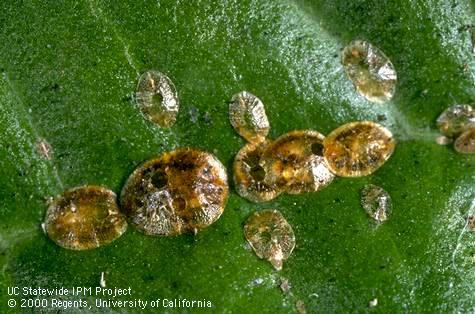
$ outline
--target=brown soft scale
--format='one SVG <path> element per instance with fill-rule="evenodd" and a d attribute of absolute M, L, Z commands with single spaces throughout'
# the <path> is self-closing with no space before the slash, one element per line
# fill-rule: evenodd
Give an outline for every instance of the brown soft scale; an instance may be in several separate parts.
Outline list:
<path fill-rule="evenodd" d="M 279 211 L 270 209 L 257 211 L 250 215 L 244 226 L 244 233 L 245 237 L 259 258 L 263 258 L 267 260 L 278 270 L 282 270 L 283 262 L 289 258 L 295 246 L 295 236 L 291 226 Z"/>
<path fill-rule="evenodd" d="M 223 212 L 228 195 L 228 185 L 225 167 L 213 155 L 199 150 L 185 148 L 162 154 L 159 158 L 147 161 L 134 171 L 127 181 L 123 189 L 121 197 L 121 203 L 129 220 L 141 231 L 150 235 L 164 235 L 169 236 L 191 231 L 195 232 L 208 226 L 218 219 Z"/>
<path fill-rule="evenodd" d="M 82 250 L 95 248 L 111 242 L 120 236 L 125 232 L 127 225 L 125 217 L 119 210 L 115 194 L 106 188 L 94 186 L 85 186 L 68 190 L 54 200 L 49 206 L 46 214 L 45 223 L 45 229 L 49 237 L 59 245 L 67 249 Z"/>
<path fill-rule="evenodd" d="M 333 180 L 333 176 L 328 169 L 322 155 L 324 136 L 316 131 L 308 130 L 295 130 L 281 136 L 265 148 L 264 152 L 261 159 L 261 163 L 267 174 L 266 179 L 269 184 L 273 184 L 278 188 L 288 193 L 295 194 L 316 191 L 326 186 Z"/>
<path fill-rule="evenodd" d="M 342 63 L 348 76 L 360 94 L 370 101 L 380 103 L 386 102 L 392 98 L 395 93 L 397 75 L 394 66 L 386 55 L 378 48 L 367 41 L 359 40 L 353 40 L 344 49 L 342 53 Z"/>
<path fill-rule="evenodd" d="M 369 175 L 381 167 L 392 154 L 395 147 L 395 141 L 390 131 L 378 124 L 370 121 L 361 121 L 346 124 L 334 130 L 324 139 L 324 156 L 331 171 L 338 176 L 347 177 L 356 177 Z"/>
<path fill-rule="evenodd" d="M 270 128 L 268 118 L 267 118 L 264 105 L 261 100 L 249 92 L 243 91 L 233 96 L 232 100 L 229 104 L 229 118 L 232 125 L 236 131 L 238 133 L 250 143 L 259 143 L 265 140 Z"/>
<path fill-rule="evenodd" d="M 256 144 L 250 143 L 241 148 L 235 158 L 233 165 L 234 180 L 236 189 L 239 195 L 253 202 L 262 202 L 272 200 L 280 194 L 280 190 L 276 188 L 274 184 L 265 183 L 266 173 L 260 164 L 261 155 L 265 147 L 271 142 L 266 141 L 262 143 Z"/>
<path fill-rule="evenodd" d="M 175 87 L 172 82 L 167 76 L 160 72 L 151 70 L 144 73 L 140 76 L 138 83 L 135 97 L 140 109 L 149 120 L 162 127 L 170 127 L 175 123 L 179 108 L 179 102 L 177 93 Z"/>
<path fill-rule="evenodd" d="M 391 198 L 389 194 L 382 188 L 375 185 L 369 184 L 362 189 L 361 194 L 361 202 L 362 206 L 370 217 L 374 219 L 376 222 L 381 223 L 387 220 L 391 212 L 392 208 Z"/>

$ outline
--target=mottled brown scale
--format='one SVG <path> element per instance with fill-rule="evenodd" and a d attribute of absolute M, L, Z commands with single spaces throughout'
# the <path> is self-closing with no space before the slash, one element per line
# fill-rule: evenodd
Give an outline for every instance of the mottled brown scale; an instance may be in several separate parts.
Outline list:
<path fill-rule="evenodd" d="M 255 252 L 258 257 L 268 260 L 277 270 L 282 270 L 283 262 L 289 258 L 295 246 L 295 236 L 292 228 L 280 212 L 276 210 L 267 209 L 265 210 L 257 211 L 250 215 L 244 226 L 244 233 L 245 237 Z"/>
<path fill-rule="evenodd" d="M 231 124 L 238 133 L 250 143 L 258 143 L 264 141 L 269 131 L 270 126 L 266 114 L 264 105 L 259 98 L 249 92 L 243 91 L 233 96 L 229 106 L 229 116 Z"/>
<path fill-rule="evenodd" d="M 105 188 L 96 186 L 84 186 L 68 190 L 53 200 L 49 205 L 45 219 L 44 228 L 49 237 L 60 246 L 67 249 L 78 250 L 92 249 L 109 243 L 121 236 L 125 231 L 127 227 L 126 217 L 119 210 L 115 193 Z"/>
<path fill-rule="evenodd" d="M 150 70 L 142 74 L 139 79 L 135 96 L 137 102 L 142 113 L 151 121 L 160 126 L 165 128 L 170 127 L 175 123 L 179 108 L 179 102 L 177 93 L 174 85 L 170 79 L 165 75 L 157 71 Z"/>
<path fill-rule="evenodd" d="M 137 168 L 131 175 L 124 186 L 121 196 L 121 203 L 130 222 L 145 234 L 170 236 L 192 231 L 195 232 L 208 226 L 217 220 L 223 212 L 228 195 L 228 187 L 226 170 L 216 157 L 209 153 L 189 148 L 185 148 L 165 153 L 155 159 L 149 160 Z"/>
<path fill-rule="evenodd" d="M 370 101 L 380 103 L 390 100 L 395 94 L 397 75 L 394 66 L 386 55 L 378 48 L 367 41 L 359 40 L 352 40 L 344 49 L 342 53 L 342 63 L 348 76 L 360 94 Z"/>
<path fill-rule="evenodd" d="M 233 165 L 233 171 L 236 190 L 240 196 L 254 202 L 262 202 L 272 200 L 280 194 L 280 190 L 273 184 L 266 183 L 265 180 L 266 174 L 264 169 L 260 164 L 261 155 L 266 146 L 271 142 L 267 141 L 257 144 L 249 143 L 242 147 L 236 156 Z"/>
<path fill-rule="evenodd" d="M 295 130 L 281 136 L 265 148 L 264 152 L 260 161 L 267 175 L 266 181 L 276 186 L 277 188 L 292 194 L 316 191 L 326 186 L 332 182 L 334 176 L 329 170 L 323 157 L 323 141 L 325 137 L 321 134 L 315 131 L 309 130 Z"/>
<path fill-rule="evenodd" d="M 336 175 L 344 177 L 356 177 L 369 175 L 379 169 L 393 153 L 395 146 L 395 141 L 390 131 L 378 124 L 370 121 L 360 121 L 346 124 L 332 131 L 324 140 L 324 156 L 327 162 L 329 169 Z"/>
<path fill-rule="evenodd" d="M 454 144 L 454 147 L 457 152 L 464 154 L 474 154 L 475 152 L 475 126 L 472 128 L 467 130 L 460 135 L 456 140 Z"/>

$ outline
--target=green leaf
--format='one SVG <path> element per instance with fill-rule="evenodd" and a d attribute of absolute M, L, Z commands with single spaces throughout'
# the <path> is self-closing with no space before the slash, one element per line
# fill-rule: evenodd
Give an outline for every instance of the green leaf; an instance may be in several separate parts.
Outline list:
<path fill-rule="evenodd" d="M 0 312 L 29 310 L 6 305 L 9 299 L 21 300 L 6 293 L 8 287 L 97 287 L 103 271 L 108 287 L 132 288 L 132 295 L 119 300 L 194 299 L 212 301 L 212 312 L 296 312 L 296 302 L 302 300 L 308 312 L 470 312 L 475 310 L 475 235 L 465 224 L 466 215 L 475 215 L 475 156 L 458 154 L 449 146 L 437 146 L 435 119 L 449 104 L 471 102 L 475 97 L 475 59 L 466 25 L 475 23 L 472 1 L 343 1 L 237 0 L 207 1 L 83 1 L 2 1 L 0 5 L 0 235 Z M 127 177 L 142 161 L 178 147 L 193 146 L 213 153 L 230 169 L 235 154 L 244 143 L 228 122 L 227 101 L 240 90 L 249 90 L 264 101 L 271 124 L 270 136 L 274 138 L 290 130 L 310 128 L 326 134 L 343 123 L 362 119 L 380 121 L 394 133 L 398 142 L 395 153 L 383 167 L 371 176 L 354 179 L 339 178 L 321 192 L 302 195 L 286 195 L 266 204 L 252 204 L 232 192 L 223 216 L 213 225 L 198 234 L 171 238 L 143 236 L 131 226 L 124 236 L 106 247 L 84 252 L 62 250 L 44 235 L 40 226 L 46 210 L 45 199 L 71 187 L 87 184 L 105 185 L 118 193 Z M 338 52 L 354 38 L 364 38 L 383 50 L 399 72 L 396 97 L 385 105 L 372 104 L 357 94 L 342 68 Z M 264 208 L 279 208 L 295 230 L 298 245 L 280 273 L 246 247 L 241 225 L 252 211 Z M 163 71 L 175 82 L 182 106 L 175 126 L 165 131 L 146 121 L 130 99 L 139 74 L 150 69 Z M 369 182 L 381 186 L 393 196 L 393 212 L 387 222 L 376 229 L 360 205 L 360 189 Z M 38 153 L 37 145 L 42 138 L 52 146 L 50 159 Z M 287 278 L 292 288 L 285 294 L 278 285 Z M 81 298 L 93 305 L 96 299 L 114 299 L 95 295 Z M 110 308 L 110 312 L 138 312 L 137 308 Z M 196 312 L 196 308 L 166 308 L 172 311 Z M 376 297 L 378 305 L 370 309 L 368 303 Z M 93 312 L 109 310 L 92 307 Z"/>

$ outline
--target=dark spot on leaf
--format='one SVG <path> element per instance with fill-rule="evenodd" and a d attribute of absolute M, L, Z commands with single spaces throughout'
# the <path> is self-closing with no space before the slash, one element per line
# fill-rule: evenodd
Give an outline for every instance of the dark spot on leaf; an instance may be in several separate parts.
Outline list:
<path fill-rule="evenodd" d="M 147 273 L 142 277 L 145 282 L 151 282 L 155 280 L 156 279 L 154 275 L 149 273 Z"/>

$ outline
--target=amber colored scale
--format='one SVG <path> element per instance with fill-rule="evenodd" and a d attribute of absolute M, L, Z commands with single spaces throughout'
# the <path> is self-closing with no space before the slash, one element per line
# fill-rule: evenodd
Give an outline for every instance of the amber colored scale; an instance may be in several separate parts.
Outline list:
<path fill-rule="evenodd" d="M 234 181 L 236 190 L 240 196 L 245 198 L 253 202 L 260 202 L 269 201 L 278 196 L 282 192 L 274 184 L 266 183 L 266 173 L 260 162 L 262 153 L 269 144 L 269 140 L 264 142 L 255 144 L 249 143 L 242 147 L 236 156 L 233 165 Z"/>
<path fill-rule="evenodd" d="M 49 237 L 60 246 L 64 248 L 76 250 L 82 250 L 96 248 L 109 243 L 121 236 L 125 231 L 127 227 L 127 223 L 124 215 L 119 212 L 115 193 L 105 188 L 96 186 L 84 186 L 68 190 L 52 201 L 48 208 L 45 219 L 44 228 Z"/>
<path fill-rule="evenodd" d="M 379 169 L 393 153 L 395 146 L 395 141 L 390 131 L 378 124 L 370 121 L 361 121 L 346 124 L 332 131 L 324 140 L 324 156 L 330 169 L 334 174 L 344 177 L 356 177 L 369 175 Z"/>
<path fill-rule="evenodd" d="M 191 231 L 196 232 L 208 226 L 217 220 L 223 212 L 228 196 L 228 185 L 226 171 L 224 167 L 216 157 L 209 153 L 189 148 L 184 148 L 165 153 L 157 158 L 147 161 L 136 169 L 131 175 L 124 186 L 121 196 L 121 204 L 130 222 L 142 232 L 149 235 L 162 235 L 169 236 Z"/>
<path fill-rule="evenodd" d="M 135 96 L 139 108 L 148 119 L 159 126 L 165 128 L 170 127 L 175 123 L 179 109 L 179 102 L 177 93 L 174 85 L 170 79 L 165 75 L 157 71 L 150 70 L 142 74 L 139 79 Z"/>
<path fill-rule="evenodd" d="M 316 191 L 326 186 L 332 182 L 334 175 L 328 170 L 327 165 L 323 157 L 323 141 L 325 137 L 318 132 L 311 130 L 295 130 L 281 136 L 265 148 L 264 152 L 261 159 L 261 163 L 266 173 L 266 182 L 288 193 L 293 194 Z"/>
<path fill-rule="evenodd" d="M 268 260 L 272 264 L 276 270 L 281 270 L 283 266 L 283 262 L 289 258 L 295 246 L 295 235 L 291 226 L 279 211 L 270 209 L 253 212 L 249 217 L 244 226 L 244 235 L 258 257 Z"/>

